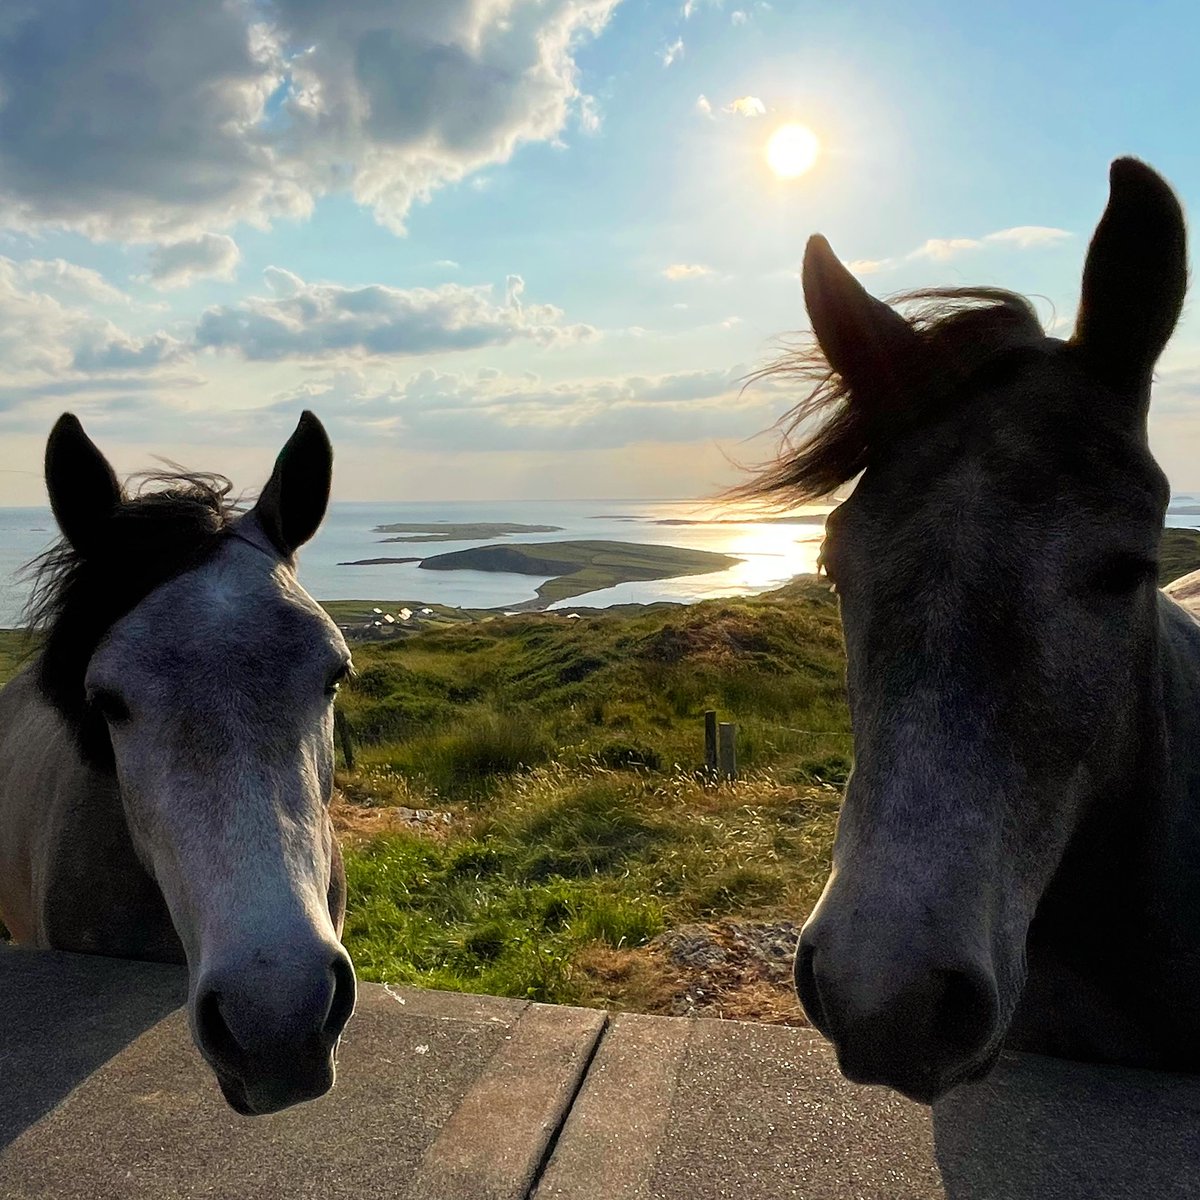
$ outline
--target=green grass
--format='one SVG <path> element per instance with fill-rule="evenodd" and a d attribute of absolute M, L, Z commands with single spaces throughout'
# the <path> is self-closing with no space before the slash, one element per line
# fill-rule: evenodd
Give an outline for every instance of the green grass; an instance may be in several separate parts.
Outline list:
<path fill-rule="evenodd" d="M 797 915 L 812 906 L 824 876 L 838 795 L 832 788 L 784 789 L 765 777 L 717 789 L 679 775 L 661 778 L 553 765 L 511 779 L 444 841 L 413 834 L 389 834 L 349 848 L 346 855 L 350 899 L 345 939 L 362 978 L 564 1002 L 598 1002 L 597 983 L 579 963 L 589 949 L 634 950 L 671 924 L 729 913 Z"/>
<path fill-rule="evenodd" d="M 1163 586 L 1184 575 L 1200 567 L 1200 530 L 1183 528 L 1166 528 L 1163 532 L 1159 555 L 1159 585 Z"/>
<path fill-rule="evenodd" d="M 358 741 L 358 770 L 339 779 L 356 805 L 432 807 L 453 814 L 450 835 L 391 834 L 347 847 L 351 907 L 345 938 L 363 977 L 558 1001 L 599 1002 L 609 998 L 586 964 L 594 950 L 633 951 L 671 924 L 735 914 L 804 916 L 823 883 L 849 747 L 840 628 L 828 588 L 808 581 L 759 598 L 613 612 L 571 620 L 551 614 L 531 614 L 432 630 L 401 640 L 355 646 L 357 675 L 339 699 Z M 739 724 L 740 783 L 715 787 L 703 778 L 703 713 L 712 706 Z"/>
<path fill-rule="evenodd" d="M 25 662 L 30 650 L 29 640 L 23 632 L 15 630 L 0 630 L 0 684 L 4 683 L 16 673 Z"/>

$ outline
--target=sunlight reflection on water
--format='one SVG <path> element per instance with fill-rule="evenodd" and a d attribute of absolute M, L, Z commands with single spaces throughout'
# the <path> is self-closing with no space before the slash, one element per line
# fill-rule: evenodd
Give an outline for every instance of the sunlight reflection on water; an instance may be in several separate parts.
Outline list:
<path fill-rule="evenodd" d="M 658 600 L 694 601 L 719 596 L 738 596 L 752 594 L 780 586 L 799 574 L 815 572 L 823 534 L 823 523 L 756 524 L 746 523 L 682 527 L 670 525 L 671 543 L 727 554 L 743 560 L 731 568 L 708 574 L 653 581 L 626 583 L 556 603 L 550 608 L 597 607 L 627 603 L 646 603 Z"/>
<path fill-rule="evenodd" d="M 482 608 L 512 605 L 531 599 L 543 578 L 476 571 L 431 571 L 418 569 L 416 563 L 355 567 L 340 565 L 349 560 L 376 557 L 421 557 L 498 541 L 510 544 L 571 540 L 607 540 L 677 546 L 729 554 L 742 560 L 728 570 L 674 579 L 628 583 L 559 602 L 556 609 L 666 600 L 687 601 L 765 591 L 815 569 L 828 505 L 805 506 L 785 519 L 697 501 L 599 501 L 428 502 L 333 504 L 318 536 L 300 554 L 302 583 L 318 598 L 429 602 Z M 27 588 L 17 571 L 49 543 L 56 530 L 47 508 L 0 509 L 0 628 L 17 624 Z M 392 523 L 501 522 L 560 526 L 553 532 L 498 538 L 428 543 L 385 542 L 375 526 Z M 1174 495 L 1166 520 L 1168 526 L 1200 526 L 1200 494 Z"/>

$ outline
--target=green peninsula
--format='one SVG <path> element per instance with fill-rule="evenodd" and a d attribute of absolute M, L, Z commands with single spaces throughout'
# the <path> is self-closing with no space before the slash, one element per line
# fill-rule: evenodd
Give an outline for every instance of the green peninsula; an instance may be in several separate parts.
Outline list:
<path fill-rule="evenodd" d="M 487 545 L 425 558 L 420 565 L 421 570 L 480 570 L 552 577 L 537 588 L 536 598 L 522 604 L 505 606 L 511 611 L 541 609 L 557 601 L 633 581 L 645 581 L 716 572 L 735 566 L 741 559 L 728 555 L 679 547 L 608 541 L 566 541 L 545 543 Z"/>

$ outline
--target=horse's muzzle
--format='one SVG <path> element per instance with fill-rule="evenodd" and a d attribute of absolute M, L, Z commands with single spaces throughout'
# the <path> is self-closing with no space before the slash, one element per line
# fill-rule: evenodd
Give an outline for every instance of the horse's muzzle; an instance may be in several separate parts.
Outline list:
<path fill-rule="evenodd" d="M 264 1115 L 322 1095 L 331 1089 L 335 1078 L 334 1049 L 355 1004 L 356 986 L 353 968 L 345 951 L 338 947 L 323 964 L 308 972 L 229 967 L 206 972 L 198 982 L 193 1009 L 193 1026 L 197 1044 L 215 1072 L 227 1102 L 242 1115 Z"/>
<path fill-rule="evenodd" d="M 863 949 L 837 951 L 836 940 L 816 922 L 809 922 L 801 936 L 794 967 L 796 990 L 812 1023 L 834 1044 L 842 1074 L 855 1083 L 887 1085 L 918 1102 L 929 1104 L 959 1084 L 986 1074 L 995 1061 L 1002 1035 L 998 989 L 992 971 L 968 960 L 931 964 L 914 952 L 908 957 L 880 962 Z"/>

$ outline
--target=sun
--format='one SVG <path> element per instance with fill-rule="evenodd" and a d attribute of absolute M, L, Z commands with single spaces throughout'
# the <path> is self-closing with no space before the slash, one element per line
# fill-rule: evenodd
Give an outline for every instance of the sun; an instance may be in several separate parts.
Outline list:
<path fill-rule="evenodd" d="M 792 179 L 804 174 L 814 165 L 820 151 L 820 144 L 814 133 L 807 127 L 798 123 L 790 123 L 780 126 L 770 137 L 766 146 L 766 160 L 774 173 L 782 179 Z"/>

